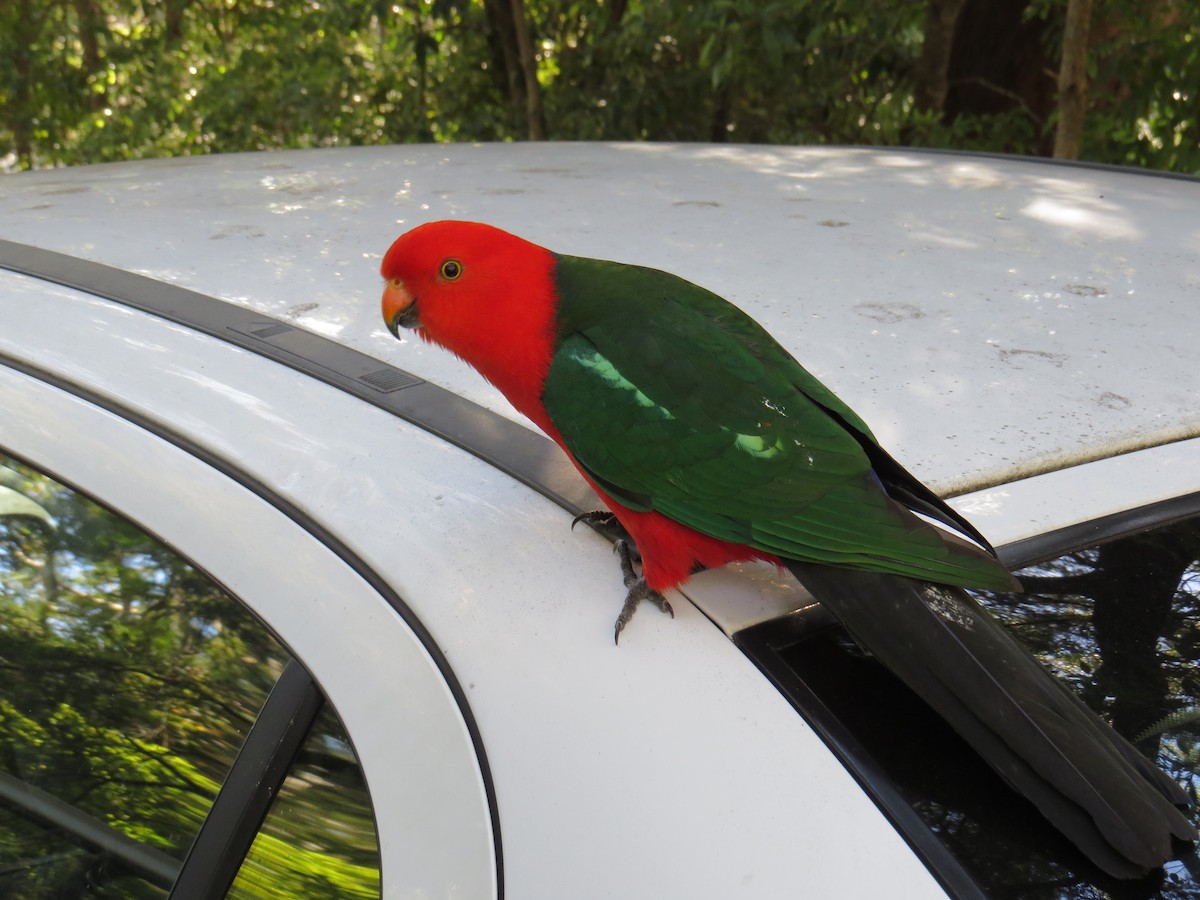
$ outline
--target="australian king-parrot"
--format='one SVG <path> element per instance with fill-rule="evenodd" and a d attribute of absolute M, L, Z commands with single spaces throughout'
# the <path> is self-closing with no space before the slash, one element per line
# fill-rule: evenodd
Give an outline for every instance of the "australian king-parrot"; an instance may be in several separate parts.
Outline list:
<path fill-rule="evenodd" d="M 1188 802 L 1183 790 L 1062 687 L 962 587 L 1002 591 L 1021 589 L 980 533 L 883 450 L 860 417 L 805 369 L 753 319 L 716 294 L 669 273 L 643 267 L 559 254 L 485 224 L 444 220 L 419 226 L 395 240 L 383 259 L 383 316 L 393 334 L 405 327 L 466 360 L 563 449 L 633 541 L 642 566 L 638 577 L 626 549 L 622 562 L 628 590 L 617 633 L 643 598 L 667 608 L 663 595 L 698 571 L 735 561 L 767 560 L 789 569 L 865 649 L 902 679 L 956 729 L 997 772 L 1102 868 L 1118 877 L 1137 877 L 1169 860 L 1197 833 L 1180 811 Z"/>

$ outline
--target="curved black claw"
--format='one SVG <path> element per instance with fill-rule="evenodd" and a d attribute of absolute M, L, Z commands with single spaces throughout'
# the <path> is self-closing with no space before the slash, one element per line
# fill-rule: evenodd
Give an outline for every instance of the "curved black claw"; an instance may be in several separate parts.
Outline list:
<path fill-rule="evenodd" d="M 611 525 L 616 519 L 615 514 L 607 510 L 593 510 L 586 512 L 580 513 L 572 519 L 570 528 L 573 530 L 576 525 L 582 522 L 590 527 L 601 529 Z"/>
<path fill-rule="evenodd" d="M 624 540 L 618 540 L 613 547 L 619 558 L 624 583 L 628 590 L 622 609 L 615 622 L 614 643 L 619 645 L 619 636 L 626 625 L 632 618 L 640 602 L 646 600 L 652 603 L 661 611 L 674 617 L 673 609 L 662 594 L 649 588 L 644 578 L 636 573 L 631 556 L 630 544 Z"/>
<path fill-rule="evenodd" d="M 571 522 L 572 530 L 579 523 L 585 524 L 597 532 L 613 541 L 626 541 L 631 545 L 634 558 L 641 560 L 629 534 L 614 514 L 606 510 L 596 510 L 577 515 Z"/>

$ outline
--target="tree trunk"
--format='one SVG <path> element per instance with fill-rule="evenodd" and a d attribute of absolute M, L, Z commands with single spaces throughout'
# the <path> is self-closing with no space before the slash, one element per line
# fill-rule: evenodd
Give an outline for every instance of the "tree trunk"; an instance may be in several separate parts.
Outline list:
<path fill-rule="evenodd" d="M 605 33 L 613 33 L 617 31 L 625 14 L 628 4 L 628 0 L 610 0 L 607 4 L 609 12 L 605 26 Z"/>
<path fill-rule="evenodd" d="M 15 43 L 18 48 L 14 62 L 16 76 L 11 103 L 7 112 L 11 116 L 10 127 L 13 133 L 14 149 L 19 167 L 29 169 L 33 164 L 32 127 L 33 66 L 34 40 L 37 28 L 31 7 L 31 0 L 20 0 L 18 19 L 18 28 L 20 35 Z"/>
<path fill-rule="evenodd" d="M 185 10 L 188 0 L 166 0 L 165 7 L 165 19 L 164 32 L 169 46 L 176 47 L 182 42 Z"/>
<path fill-rule="evenodd" d="M 1088 82 L 1087 61 L 1092 5 L 1093 0 L 1068 0 L 1058 84 L 1058 119 L 1053 154 L 1053 158 L 1075 160 L 1079 158 L 1084 119 L 1086 111 Z"/>
<path fill-rule="evenodd" d="M 948 88 L 948 76 L 956 24 L 966 0 L 928 0 L 921 54 L 916 66 L 916 86 L 915 97 L 917 108 L 923 111 L 943 112 Z"/>
<path fill-rule="evenodd" d="M 1020 111 L 1037 132 L 1032 141 L 1018 137 L 1016 143 L 1008 143 L 1008 131 L 991 135 L 991 149 L 1009 152 L 1037 152 L 1048 156 L 1053 150 L 1053 131 L 1045 127 L 1056 109 L 1057 96 L 1056 71 L 1060 61 L 1045 50 L 1046 39 L 1052 23 L 1035 15 L 1027 16 L 1032 0 L 1011 0 L 1002 4 L 991 0 L 966 0 L 957 19 L 948 73 L 948 88 L 943 109 L 943 121 L 949 123 L 961 118 L 977 123 L 990 117 Z"/>
<path fill-rule="evenodd" d="M 1171 711 L 1167 674 L 1158 656 L 1159 642 L 1170 633 L 1170 618 L 1177 593 L 1189 568 L 1194 565 L 1200 545 L 1200 526 L 1187 522 L 1106 544 L 1100 548 L 1092 595 L 1094 599 L 1093 622 L 1102 664 L 1096 675 L 1097 688 L 1112 696 L 1111 714 L 1113 727 L 1131 739 Z"/>
<path fill-rule="evenodd" d="M 529 140 L 546 140 L 546 128 L 539 83 L 537 79 L 536 62 L 529 23 L 523 0 L 511 0 L 511 12 L 524 82 L 528 136 Z"/>
<path fill-rule="evenodd" d="M 95 77 L 102 67 L 99 43 L 101 33 L 106 27 L 104 17 L 94 0 L 72 0 L 78 21 L 78 36 L 82 50 L 84 70 L 89 79 Z M 95 111 L 105 107 L 105 83 L 102 77 L 98 82 L 101 90 L 93 90 L 89 83 L 88 98 L 89 108 Z"/>
<path fill-rule="evenodd" d="M 516 130 L 525 125 L 527 104 L 525 99 L 524 78 L 513 19 L 510 0 L 484 0 L 484 7 L 488 25 L 488 39 L 492 57 L 492 68 L 503 90 L 507 91 L 511 125 Z"/>
<path fill-rule="evenodd" d="M 93 0 L 72 0 L 79 24 L 78 35 L 82 50 L 84 70 L 90 74 L 96 72 L 100 67 L 99 37 L 101 30 L 105 28 L 103 15 Z"/>

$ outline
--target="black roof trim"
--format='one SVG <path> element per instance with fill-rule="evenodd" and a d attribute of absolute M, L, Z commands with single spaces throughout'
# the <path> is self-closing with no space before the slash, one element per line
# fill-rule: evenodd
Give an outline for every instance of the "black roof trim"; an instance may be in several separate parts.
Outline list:
<path fill-rule="evenodd" d="M 1200 492 L 1198 492 L 1156 502 L 1065 527 L 1011 543 L 999 548 L 998 555 L 1007 568 L 1014 570 L 1062 556 L 1073 551 L 1095 546 L 1151 529 L 1174 523 L 1200 514 Z"/>
<path fill-rule="evenodd" d="M 265 356 L 344 391 L 424 429 L 486 461 L 575 514 L 596 507 L 594 495 L 554 444 L 545 437 L 417 376 L 330 339 L 278 319 L 196 291 L 92 261 L 7 240 L 0 240 L 0 268 L 85 292 L 160 317 Z"/>
<path fill-rule="evenodd" d="M 974 878 L 905 800 L 890 778 L 863 747 L 853 734 L 812 688 L 783 661 L 781 653 L 784 648 L 822 629 L 841 627 L 836 619 L 818 604 L 783 617 L 754 625 L 734 634 L 732 640 L 776 687 L 817 734 L 889 821 L 948 894 L 958 900 L 984 900 L 985 896 Z"/>

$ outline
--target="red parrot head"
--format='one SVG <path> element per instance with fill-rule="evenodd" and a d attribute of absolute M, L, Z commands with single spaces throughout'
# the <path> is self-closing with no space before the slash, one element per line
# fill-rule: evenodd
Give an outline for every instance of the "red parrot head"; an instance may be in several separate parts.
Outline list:
<path fill-rule="evenodd" d="M 399 328 L 413 329 L 420 337 L 449 349 L 479 371 L 524 412 L 528 402 L 536 400 L 549 365 L 555 329 L 554 255 L 544 248 L 482 223 L 448 220 L 424 224 L 397 238 L 385 255 L 380 269 L 385 282 L 381 307 L 386 327 L 399 338 Z"/>

